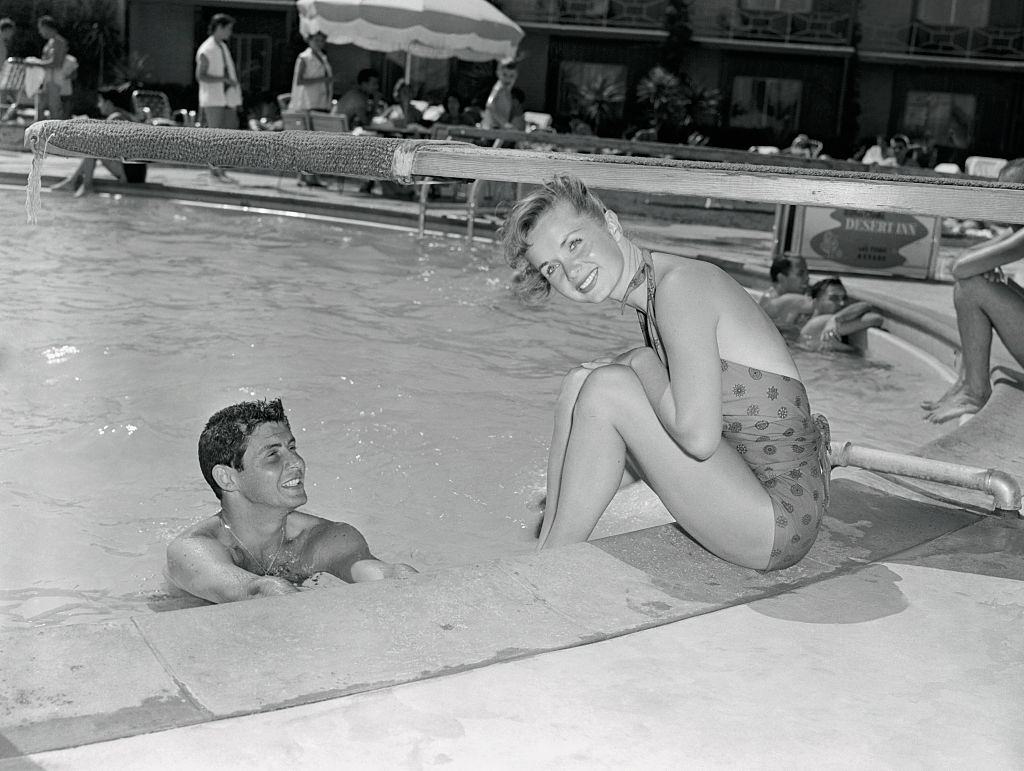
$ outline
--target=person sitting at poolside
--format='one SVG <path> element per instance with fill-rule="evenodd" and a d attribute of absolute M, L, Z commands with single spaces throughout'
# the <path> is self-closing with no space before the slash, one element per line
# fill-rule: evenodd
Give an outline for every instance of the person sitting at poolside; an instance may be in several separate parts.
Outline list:
<path fill-rule="evenodd" d="M 991 351 L 994 331 L 1018 364 L 1024 367 L 1024 288 L 1004 275 L 1000 269 L 1002 265 L 1024 258 L 1024 227 L 1018 224 L 1002 228 L 995 238 L 969 248 L 955 261 L 952 270 L 954 279 L 954 304 L 962 349 L 961 362 L 957 380 L 941 398 L 922 402 L 922 408 L 928 411 L 927 420 L 938 423 L 976 413 L 987 403 L 992 391 L 990 379 Z M 1008 162 L 998 175 L 998 181 L 1024 183 L 1024 157 Z"/>
<path fill-rule="evenodd" d="M 300 583 L 323 571 L 350 583 L 405 576 L 418 572 L 409 565 L 385 563 L 373 556 L 363 535 L 355 527 L 296 510 L 308 501 L 304 486 L 305 460 L 300 456 L 280 399 L 269 401 L 244 402 L 224 408 L 210 418 L 199 439 L 199 460 L 203 475 L 221 503 L 221 509 L 175 538 L 167 548 L 167 577 L 180 588 L 200 598 L 219 603 L 298 592 Z"/>
<path fill-rule="evenodd" d="M 147 167 L 145 163 L 124 162 L 109 159 L 83 158 L 73 173 L 49 189 L 56 191 L 73 190 L 76 198 L 92 193 L 94 189 L 93 180 L 97 159 L 120 183 L 145 183 Z M 127 90 L 129 86 L 102 86 L 97 93 L 97 108 L 107 121 L 137 121 L 132 111 L 131 100 Z"/>
<path fill-rule="evenodd" d="M 799 256 L 775 258 L 770 268 L 771 287 L 763 293 L 759 300 L 760 305 L 779 329 L 785 334 L 796 335 L 813 312 L 813 302 L 808 293 L 809 279 L 806 260 Z"/>
<path fill-rule="evenodd" d="M 564 378 L 558 398 L 548 464 L 547 493 L 539 547 L 548 548 L 587 540 L 618 488 L 637 479 L 646 481 L 684 529 L 709 551 L 727 561 L 750 569 L 773 570 L 791 566 L 804 557 L 815 540 L 827 501 L 827 422 L 811 415 L 807 395 L 787 345 L 771 322 L 741 286 L 714 264 L 640 247 L 625 234 L 618 219 L 578 178 L 557 176 L 516 203 L 501 230 L 506 257 L 514 272 L 513 287 L 527 302 L 540 302 L 553 289 L 571 301 L 596 304 L 607 301 L 637 309 L 647 346 L 578 365 Z"/>

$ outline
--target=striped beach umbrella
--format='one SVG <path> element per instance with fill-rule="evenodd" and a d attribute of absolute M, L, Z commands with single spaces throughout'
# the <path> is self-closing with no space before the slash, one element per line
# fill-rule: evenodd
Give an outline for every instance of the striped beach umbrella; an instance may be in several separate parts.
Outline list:
<path fill-rule="evenodd" d="M 436 59 L 453 57 L 469 61 L 483 61 L 513 57 L 524 33 L 519 26 L 486 0 L 297 0 L 301 32 L 304 36 L 321 31 L 331 44 L 352 44 L 369 50 L 385 52 L 404 52 L 408 55 Z"/>

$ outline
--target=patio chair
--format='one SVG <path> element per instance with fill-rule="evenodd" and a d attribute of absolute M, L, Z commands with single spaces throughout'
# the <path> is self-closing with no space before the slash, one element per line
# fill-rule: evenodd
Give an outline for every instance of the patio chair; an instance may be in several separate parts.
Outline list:
<path fill-rule="evenodd" d="M 344 115 L 336 115 L 321 111 L 312 110 L 308 112 L 310 127 L 313 131 L 340 132 L 349 132 L 348 116 Z"/>
<path fill-rule="evenodd" d="M 168 97 L 163 91 L 137 89 L 132 92 L 131 97 L 133 110 L 145 123 L 161 126 L 183 126 L 190 125 L 190 112 L 183 109 L 173 111 Z"/>
<path fill-rule="evenodd" d="M 0 115 L 5 120 L 14 117 L 18 106 L 19 96 L 23 90 L 25 75 L 25 66 L 21 59 L 11 57 L 0 63 Z"/>
<path fill-rule="evenodd" d="M 282 130 L 310 130 L 310 123 L 308 113 L 304 112 L 293 112 L 285 110 L 281 112 Z"/>
<path fill-rule="evenodd" d="M 1008 163 L 1007 159 L 1001 158 L 978 156 L 969 156 L 965 162 L 965 170 L 968 175 L 992 178 L 997 178 L 1003 167 Z"/>

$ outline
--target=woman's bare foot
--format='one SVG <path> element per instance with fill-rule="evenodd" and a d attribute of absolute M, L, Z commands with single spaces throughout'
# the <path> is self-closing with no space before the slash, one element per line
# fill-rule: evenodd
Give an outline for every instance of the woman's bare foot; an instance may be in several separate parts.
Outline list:
<path fill-rule="evenodd" d="M 976 414 L 988 400 L 989 394 L 982 397 L 976 397 L 966 391 L 960 391 L 950 395 L 948 399 L 942 399 L 925 418 L 931 422 L 938 424 L 963 416 Z"/>
<path fill-rule="evenodd" d="M 74 194 L 74 198 L 80 198 L 92 194 L 94 191 L 93 185 L 83 182 L 76 190 Z"/>
<path fill-rule="evenodd" d="M 930 412 L 938 409 L 941 404 L 949 400 L 959 393 L 963 392 L 965 385 L 962 378 L 958 378 L 947 390 L 944 394 L 937 399 L 931 400 L 924 400 L 920 402 L 921 408 Z"/>

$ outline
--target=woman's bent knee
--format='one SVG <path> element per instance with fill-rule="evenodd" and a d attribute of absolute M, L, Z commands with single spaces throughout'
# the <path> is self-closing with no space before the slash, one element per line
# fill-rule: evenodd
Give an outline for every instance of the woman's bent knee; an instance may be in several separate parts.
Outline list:
<path fill-rule="evenodd" d="M 610 364 L 591 371 L 582 388 L 576 403 L 576 415 L 589 417 L 618 413 L 619 398 L 629 392 L 631 388 L 639 383 L 631 368 L 621 365 Z"/>

